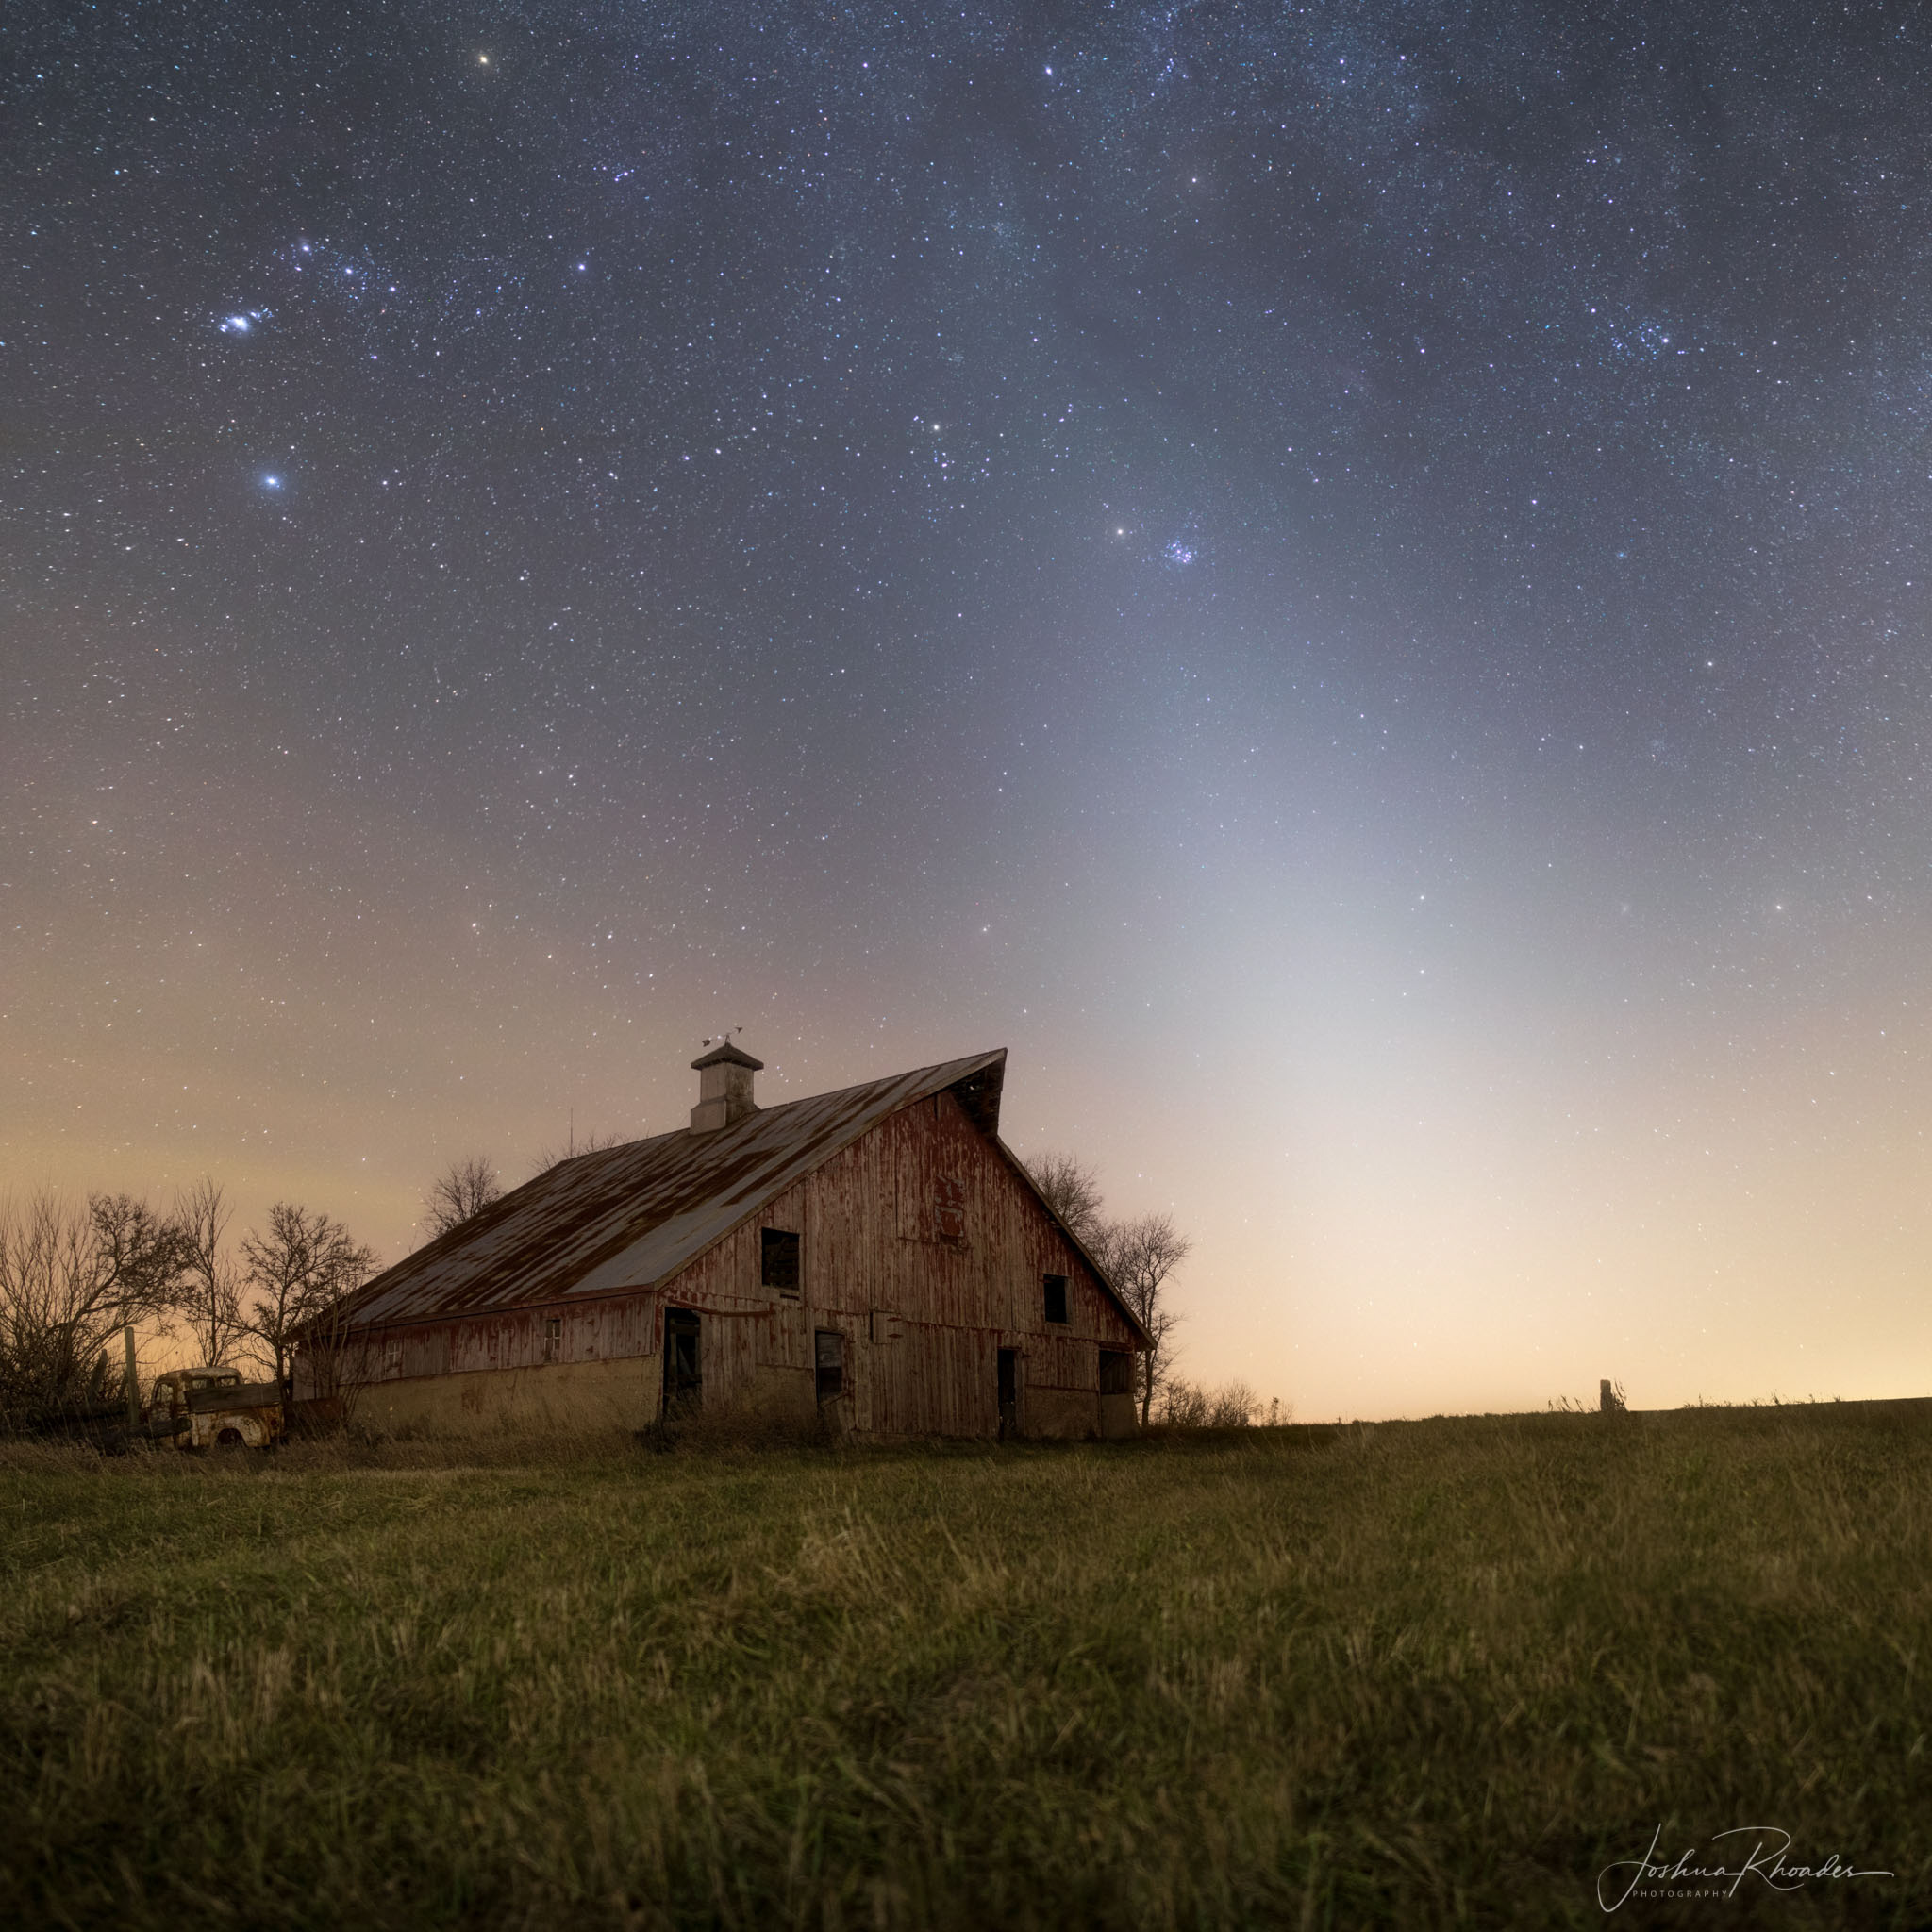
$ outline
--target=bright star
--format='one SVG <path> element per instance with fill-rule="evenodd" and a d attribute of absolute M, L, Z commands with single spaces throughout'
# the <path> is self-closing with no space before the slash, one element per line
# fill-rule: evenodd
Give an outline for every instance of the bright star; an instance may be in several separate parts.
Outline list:
<path fill-rule="evenodd" d="M 280 478 L 276 475 L 272 474 L 263 475 L 262 482 L 264 487 L 270 490 L 278 490 L 282 487 Z"/>

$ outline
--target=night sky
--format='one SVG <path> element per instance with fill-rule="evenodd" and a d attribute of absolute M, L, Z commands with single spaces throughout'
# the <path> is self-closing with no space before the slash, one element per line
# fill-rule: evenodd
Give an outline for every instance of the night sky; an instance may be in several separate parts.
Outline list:
<path fill-rule="evenodd" d="M 1932 608 L 1932 25 L 1910 7 L 1629 6 L 1557 25 L 1517 6 L 846 8 L 26 5 L 10 9 L 0 173 L 0 1158 L 8 1183 L 170 1191 L 211 1172 L 251 1220 L 293 1195 L 398 1257 L 436 1169 L 482 1148 L 515 1180 L 570 1134 L 681 1125 L 702 1038 L 742 1024 L 767 1102 L 1006 1044 L 1008 1139 L 1093 1158 L 1116 1212 L 1171 1208 L 1197 1246 L 1179 1281 L 1188 1374 L 1243 1377 L 1309 1417 L 1532 1407 L 1618 1376 L 1633 1402 L 1924 1392 L 1932 1384 L 1927 611 Z"/>

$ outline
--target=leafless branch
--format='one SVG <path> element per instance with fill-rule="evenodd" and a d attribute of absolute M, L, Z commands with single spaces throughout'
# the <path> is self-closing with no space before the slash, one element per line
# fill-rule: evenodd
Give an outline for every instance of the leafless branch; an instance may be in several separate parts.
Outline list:
<path fill-rule="evenodd" d="M 291 1350 L 305 1325 L 324 1320 L 368 1277 L 377 1259 L 373 1250 L 353 1241 L 342 1224 L 293 1203 L 276 1203 L 271 1208 L 267 1234 L 250 1233 L 242 1245 L 248 1283 L 254 1292 L 248 1310 L 249 1330 L 278 1383 L 286 1383 Z"/>
<path fill-rule="evenodd" d="M 1065 1227 L 1090 1250 L 1094 1249 L 1105 1230 L 1097 1169 L 1070 1153 L 1048 1150 L 1024 1163 L 1037 1189 Z"/>
<path fill-rule="evenodd" d="M 475 1154 L 453 1160 L 430 1185 L 424 1201 L 424 1222 L 427 1238 L 433 1240 L 466 1223 L 502 1196 L 503 1191 L 494 1164 L 486 1154 Z"/>
<path fill-rule="evenodd" d="M 1170 1215 L 1160 1214 L 1104 1225 L 1095 1255 L 1115 1288 L 1146 1332 L 1150 1341 L 1136 1356 L 1142 1425 L 1150 1422 L 1154 1399 L 1169 1374 L 1174 1351 L 1173 1335 L 1181 1319 L 1165 1293 L 1169 1278 L 1191 1252 L 1191 1241 L 1178 1231 Z"/>
<path fill-rule="evenodd" d="M 92 1195 L 83 1208 L 45 1190 L 25 1200 L 0 1203 L 0 1413 L 10 1426 L 103 1400 L 112 1374 L 107 1353 L 108 1340 L 122 1325 L 166 1310 L 174 1300 L 184 1262 L 179 1231 L 132 1196 Z"/>
<path fill-rule="evenodd" d="M 616 1132 L 594 1132 L 583 1137 L 576 1137 L 574 1129 L 561 1150 L 545 1145 L 538 1154 L 533 1170 L 533 1177 L 565 1161 L 591 1153 L 626 1144 L 631 1137 Z"/>
<path fill-rule="evenodd" d="M 182 1268 L 174 1306 L 187 1322 L 200 1362 L 210 1366 L 224 1364 L 247 1330 L 241 1306 L 242 1276 L 233 1257 L 224 1252 L 224 1240 L 232 1216 L 220 1184 L 207 1176 L 176 1199 L 174 1222 L 181 1246 Z"/>

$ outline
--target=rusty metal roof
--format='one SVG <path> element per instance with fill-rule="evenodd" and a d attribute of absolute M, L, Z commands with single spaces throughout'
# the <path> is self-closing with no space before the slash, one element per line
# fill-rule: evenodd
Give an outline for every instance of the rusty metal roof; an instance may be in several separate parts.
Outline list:
<path fill-rule="evenodd" d="M 355 1328 L 425 1322 L 648 1285 L 668 1278 L 787 1188 L 849 1145 L 898 1108 L 952 1090 L 980 1130 L 995 1138 L 1007 1051 L 999 1049 L 843 1090 L 759 1109 L 728 1126 L 703 1135 L 681 1129 L 560 1162 L 369 1282 L 353 1299 L 348 1318 Z"/>

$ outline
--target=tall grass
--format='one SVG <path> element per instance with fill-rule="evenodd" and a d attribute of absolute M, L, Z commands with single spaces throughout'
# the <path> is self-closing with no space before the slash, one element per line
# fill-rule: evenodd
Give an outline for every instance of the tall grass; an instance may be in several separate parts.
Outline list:
<path fill-rule="evenodd" d="M 1783 1826 L 1799 1858 L 1891 1869 L 1895 1878 L 1815 1882 L 1785 1897 L 1750 1879 L 1724 1912 L 1730 1923 L 1923 1924 L 1932 1909 L 1932 1439 L 1925 1411 L 1843 1408 L 1455 1421 L 1067 1448 L 652 1452 L 588 1442 L 292 1450 L 267 1461 L 95 1460 L 41 1450 L 0 1460 L 0 1919 L 98 1925 L 1114 1926 L 1600 1924 L 1596 1874 L 1652 1842 L 1674 1853 L 1740 1824 Z M 1708 1924 L 1716 1905 L 1630 1903 L 1619 1922 Z"/>

